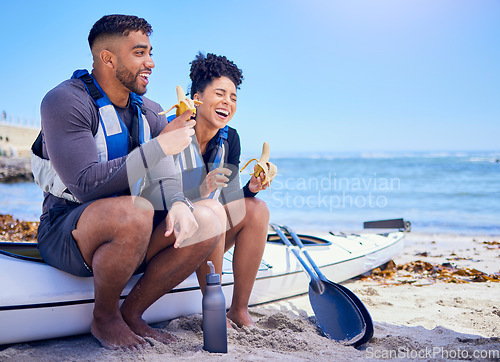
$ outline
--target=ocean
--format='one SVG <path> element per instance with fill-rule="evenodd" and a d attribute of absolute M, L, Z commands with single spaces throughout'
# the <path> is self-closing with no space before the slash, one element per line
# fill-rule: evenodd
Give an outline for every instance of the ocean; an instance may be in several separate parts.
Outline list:
<path fill-rule="evenodd" d="M 274 157 L 271 161 L 278 166 L 278 174 L 272 184 L 270 191 L 260 192 L 259 197 L 266 201 L 270 209 L 272 222 L 288 225 L 302 232 L 307 231 L 362 231 L 364 221 L 398 218 L 403 218 L 411 222 L 413 231 L 436 233 L 455 233 L 471 235 L 500 235 L 500 152 L 442 152 L 432 153 L 309 154 L 300 156 Z M 34 183 L 0 184 L 0 213 L 10 214 L 21 220 L 37 220 L 41 211 L 42 193 Z M 249 173 L 242 175 L 242 182 L 246 182 Z"/>

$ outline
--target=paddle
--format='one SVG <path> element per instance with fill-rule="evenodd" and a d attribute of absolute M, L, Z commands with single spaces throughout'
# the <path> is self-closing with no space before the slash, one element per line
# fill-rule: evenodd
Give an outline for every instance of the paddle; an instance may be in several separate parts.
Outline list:
<path fill-rule="evenodd" d="M 299 251 L 294 248 L 278 225 L 270 224 L 286 246 L 291 250 L 301 264 L 306 273 L 310 276 L 311 280 L 309 284 L 309 299 L 319 325 L 325 334 L 334 340 L 346 345 L 356 345 L 364 337 L 366 330 L 366 325 L 361 313 L 356 305 L 344 291 L 335 284 L 331 283 L 324 283 L 309 267 L 300 255 Z"/>
<path fill-rule="evenodd" d="M 365 306 L 362 302 L 353 292 L 343 285 L 337 284 L 327 279 L 325 275 L 321 271 L 308 252 L 305 248 L 302 242 L 296 233 L 290 228 L 286 226 L 281 226 L 293 239 L 297 245 L 306 257 L 309 262 L 318 276 L 319 276 L 320 280 L 327 284 L 332 284 L 341 289 L 344 293 L 348 295 L 355 304 L 361 313 L 363 317 L 366 327 L 364 335 L 361 339 L 354 344 L 355 347 L 359 346 L 367 342 L 372 338 L 374 331 L 373 321 L 369 312 Z"/>

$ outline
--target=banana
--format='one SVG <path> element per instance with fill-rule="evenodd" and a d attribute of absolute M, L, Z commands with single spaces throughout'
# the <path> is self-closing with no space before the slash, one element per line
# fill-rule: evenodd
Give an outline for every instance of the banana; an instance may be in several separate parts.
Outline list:
<path fill-rule="evenodd" d="M 165 111 L 158 113 L 160 116 L 169 112 L 174 108 L 176 108 L 176 116 L 179 116 L 187 110 L 191 110 L 194 116 L 196 113 L 196 106 L 203 103 L 199 101 L 187 98 L 181 86 L 178 85 L 176 88 L 177 93 L 178 103 L 173 106 L 169 109 Z"/>
<path fill-rule="evenodd" d="M 269 161 L 270 151 L 270 147 L 268 143 L 264 142 L 261 156 L 258 160 L 254 158 L 248 161 L 240 171 L 240 172 L 244 170 L 252 161 L 257 161 L 257 163 L 254 167 L 254 173 L 255 177 L 259 177 L 260 173 L 263 172 L 264 174 L 264 179 L 261 184 L 270 183 L 277 173 L 277 166 L 270 162 Z"/>

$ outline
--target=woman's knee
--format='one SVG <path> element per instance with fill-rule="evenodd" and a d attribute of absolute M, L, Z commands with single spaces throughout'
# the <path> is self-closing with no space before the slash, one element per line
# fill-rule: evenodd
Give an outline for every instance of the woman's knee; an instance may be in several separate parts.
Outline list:
<path fill-rule="evenodd" d="M 215 200 L 211 199 L 205 199 L 196 203 L 195 206 L 202 206 L 206 207 L 214 212 L 214 213 L 220 220 L 225 219 L 226 216 L 225 211 L 223 205 L 219 202 Z"/>
<path fill-rule="evenodd" d="M 194 211 L 194 215 L 198 224 L 198 232 L 206 239 L 212 238 L 221 235 L 222 231 L 222 224 L 219 216 L 216 214 L 221 212 L 215 204 L 210 203 L 215 208 L 213 208 L 208 205 L 196 205 Z"/>
<path fill-rule="evenodd" d="M 270 213 L 266 203 L 262 200 L 254 197 L 245 198 L 245 202 L 247 218 L 255 222 L 263 222 L 267 225 L 270 217 Z"/>

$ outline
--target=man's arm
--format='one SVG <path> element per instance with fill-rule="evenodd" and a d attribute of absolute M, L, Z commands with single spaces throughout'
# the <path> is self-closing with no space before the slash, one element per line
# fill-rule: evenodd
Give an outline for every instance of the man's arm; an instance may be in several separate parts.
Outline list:
<path fill-rule="evenodd" d="M 156 210 L 169 210 L 176 199 L 180 199 L 184 197 L 182 190 L 182 183 L 179 166 L 174 161 L 172 156 L 163 158 L 156 166 L 150 168 L 146 179 L 147 185 L 140 195 L 150 201 Z"/>
<path fill-rule="evenodd" d="M 97 128 L 98 117 L 97 110 L 83 86 L 73 82 L 67 82 L 49 92 L 42 102 L 41 110 L 43 131 L 46 153 L 62 181 L 75 197 L 84 202 L 104 197 L 109 197 L 125 191 L 146 173 L 144 159 L 147 159 L 147 167 L 152 168 L 165 157 L 165 150 L 174 154 L 176 150 L 170 148 L 181 147 L 179 140 L 183 140 L 183 135 L 178 136 L 182 131 L 176 131 L 176 135 L 169 135 L 160 130 L 160 135 L 133 151 L 129 155 L 105 162 L 99 162 L 97 149 L 94 138 Z"/>

